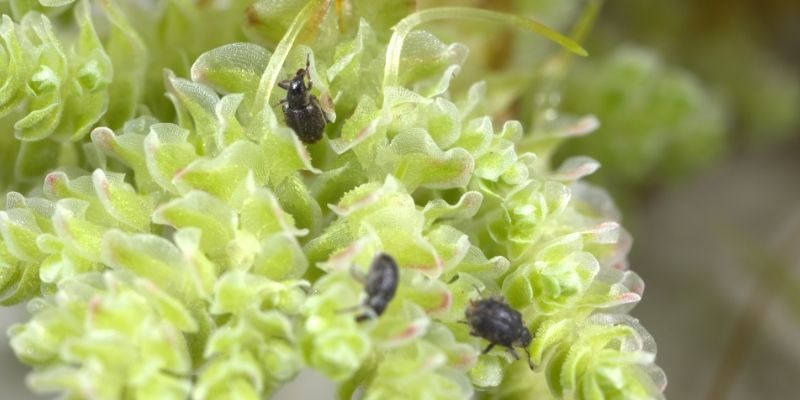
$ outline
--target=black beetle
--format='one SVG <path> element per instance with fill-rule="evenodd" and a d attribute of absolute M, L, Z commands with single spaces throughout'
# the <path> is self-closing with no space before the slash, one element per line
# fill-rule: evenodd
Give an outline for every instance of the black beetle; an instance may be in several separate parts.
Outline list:
<path fill-rule="evenodd" d="M 306 68 L 299 68 L 292 79 L 284 80 L 278 83 L 279 87 L 288 91 L 286 97 L 280 101 L 283 111 L 286 125 L 293 129 L 302 142 L 311 144 L 320 140 L 328 118 L 323 111 L 317 98 L 310 94 L 312 83 L 309 71 L 310 61 L 307 56 Z M 308 77 L 308 85 L 305 84 L 305 77 Z"/>
<path fill-rule="evenodd" d="M 359 308 L 365 307 L 366 311 L 356 317 L 356 321 L 360 322 L 365 320 L 374 318 L 379 316 L 383 313 L 395 294 L 398 286 L 399 274 L 397 265 L 394 259 L 386 253 L 379 253 L 373 260 L 366 277 L 360 276 L 355 276 L 365 284 L 365 290 L 367 297 Z"/>
<path fill-rule="evenodd" d="M 481 353 L 486 354 L 496 345 L 504 346 L 519 361 L 519 357 L 513 346 L 523 347 L 528 357 L 528 363 L 531 369 L 535 368 L 530 359 L 530 354 L 527 348 L 533 338 L 522 320 L 521 314 L 505 303 L 502 297 L 476 300 L 471 300 L 466 312 L 467 324 L 471 327 L 470 335 L 487 339 L 490 343 Z"/>

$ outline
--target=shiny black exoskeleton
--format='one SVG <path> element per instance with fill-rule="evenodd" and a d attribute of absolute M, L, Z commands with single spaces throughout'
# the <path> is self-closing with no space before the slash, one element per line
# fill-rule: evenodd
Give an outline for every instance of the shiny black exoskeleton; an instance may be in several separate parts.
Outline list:
<path fill-rule="evenodd" d="M 293 129 L 303 143 L 314 143 L 321 140 L 327 119 L 317 98 L 310 94 L 312 83 L 309 73 L 310 62 L 307 57 L 306 68 L 298 69 L 295 75 L 292 79 L 282 81 L 277 84 L 287 91 L 287 96 L 279 102 L 282 106 L 286 125 Z M 308 82 L 307 87 L 305 81 L 308 76 Z"/>
<path fill-rule="evenodd" d="M 397 265 L 394 259 L 390 256 L 384 253 L 379 253 L 373 260 L 365 280 L 365 291 L 367 296 L 362 305 L 367 311 L 357 316 L 356 321 L 362 321 L 380 316 L 384 311 L 394 296 L 398 286 L 399 274 Z"/>
<path fill-rule="evenodd" d="M 505 303 L 502 298 L 488 298 L 470 302 L 466 312 L 467 323 L 471 329 L 470 334 L 487 340 L 491 343 L 483 350 L 482 354 L 486 354 L 496 345 L 504 346 L 516 359 L 520 358 L 513 347 L 516 346 L 523 347 L 528 355 L 528 362 L 531 369 L 534 369 L 527 348 L 533 338 L 522 320 L 521 314 Z"/>

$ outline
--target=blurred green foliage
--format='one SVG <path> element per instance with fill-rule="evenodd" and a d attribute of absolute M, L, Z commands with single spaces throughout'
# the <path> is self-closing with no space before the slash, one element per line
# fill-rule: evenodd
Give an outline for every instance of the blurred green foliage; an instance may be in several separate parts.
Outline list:
<path fill-rule="evenodd" d="M 652 51 L 626 46 L 616 48 L 611 54 L 600 55 L 587 62 L 578 62 L 564 81 L 562 105 L 563 110 L 579 114 L 594 113 L 600 121 L 600 128 L 592 135 L 575 138 L 559 150 L 557 159 L 563 159 L 572 154 L 588 154 L 600 160 L 603 167 L 594 178 L 617 190 L 621 196 L 636 188 L 657 186 L 684 177 L 716 160 L 723 147 L 727 128 L 724 109 L 721 102 L 709 94 L 695 76 L 688 72 L 668 65 Z"/>
<path fill-rule="evenodd" d="M 711 0 L 680 0 L 667 2 L 643 2 L 632 0 L 621 0 L 608 3 L 606 12 L 598 25 L 595 41 L 605 47 L 611 47 L 622 41 L 636 40 L 637 44 L 657 51 L 663 58 L 696 74 L 708 88 L 721 98 L 731 119 L 730 132 L 744 145 L 756 145 L 779 141 L 800 134 L 800 37 L 797 30 L 800 17 L 800 3 L 792 0 L 770 0 L 758 1 L 736 0 L 723 2 Z"/>

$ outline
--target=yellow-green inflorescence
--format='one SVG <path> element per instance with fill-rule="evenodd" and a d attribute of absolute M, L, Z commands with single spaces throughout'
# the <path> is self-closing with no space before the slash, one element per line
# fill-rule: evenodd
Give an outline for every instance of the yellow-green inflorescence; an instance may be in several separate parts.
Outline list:
<path fill-rule="evenodd" d="M 35 7 L 12 0 L 13 17 L 2 18 L 3 104 L 5 145 L 3 187 L 22 188 L 38 174 L 40 182 L 24 194 L 10 190 L 0 217 L 0 287 L 5 305 L 28 301 L 31 320 L 9 329 L 10 342 L 20 360 L 34 367 L 28 382 L 33 391 L 63 393 L 67 398 L 254 399 L 270 395 L 304 368 L 313 368 L 338 384 L 340 398 L 391 399 L 518 398 L 629 399 L 661 398 L 666 379 L 655 363 L 655 343 L 628 311 L 643 293 L 643 282 L 627 268 L 626 255 L 631 243 L 606 192 L 580 180 L 600 166 L 594 160 L 577 156 L 552 169 L 547 155 L 565 138 L 589 132 L 598 125 L 594 117 L 556 119 L 531 132 L 513 120 L 498 126 L 480 112 L 492 101 L 479 81 L 464 95 L 448 92 L 449 83 L 466 59 L 467 49 L 415 28 L 419 23 L 446 18 L 486 19 L 536 31 L 574 51 L 583 51 L 575 43 L 532 21 L 474 9 L 432 9 L 413 13 L 404 1 L 263 1 L 222 11 L 217 3 L 154 2 L 162 8 L 142 26 L 158 26 L 163 35 L 184 35 L 206 20 L 229 21 L 238 33 L 204 34 L 211 46 L 192 63 L 171 53 L 174 71 L 159 72 L 168 101 L 151 100 L 150 71 L 163 51 L 189 55 L 199 44 L 174 48 L 133 27 L 137 11 L 107 0 L 97 4 L 43 1 Z M 486 341 L 473 336 L 462 321 L 470 300 L 497 295 L 521 313 L 534 338 L 528 347 L 534 370 L 499 347 L 482 356 Z M 276 106 L 284 93 L 275 83 L 304 65 L 308 56 L 314 92 L 331 121 L 320 144 L 304 145 L 284 123 Z M 352 308 L 363 302 L 364 290 L 353 269 L 365 272 L 376 253 L 389 253 L 401 267 L 398 293 L 380 317 L 357 324 Z M 55 34 L 50 18 L 73 18 L 78 33 Z M 92 9 L 104 16 L 102 36 L 93 25 Z M 241 38 L 218 46 L 217 40 Z M 381 7 L 402 11 L 382 14 Z"/>

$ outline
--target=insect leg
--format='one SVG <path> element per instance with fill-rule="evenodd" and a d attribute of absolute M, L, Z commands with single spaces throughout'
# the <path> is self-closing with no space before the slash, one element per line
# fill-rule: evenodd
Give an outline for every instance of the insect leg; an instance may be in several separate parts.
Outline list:
<path fill-rule="evenodd" d="M 364 306 L 363 304 L 359 304 L 359 305 L 352 306 L 343 308 L 336 311 L 338 313 L 347 313 L 359 310 L 360 310 L 365 307 Z"/>
<path fill-rule="evenodd" d="M 487 354 L 495 345 L 495 343 L 490 343 L 482 352 L 481 354 Z"/>
<path fill-rule="evenodd" d="M 512 347 L 508 347 L 507 349 L 510 354 L 517 360 L 519 360 L 520 359 L 518 354 Z"/>
<path fill-rule="evenodd" d="M 309 95 L 311 103 L 315 105 L 321 112 L 322 115 L 326 123 L 330 123 L 332 122 L 329 118 L 327 113 L 321 106 L 316 96 L 312 95 Z"/>
<path fill-rule="evenodd" d="M 349 271 L 351 276 L 361 284 L 365 284 L 366 282 L 366 275 L 361 271 L 356 268 L 355 265 L 351 265 Z"/>
<path fill-rule="evenodd" d="M 370 319 L 375 319 L 379 316 L 375 313 L 375 311 L 370 308 L 366 308 L 364 312 L 356 317 L 356 322 L 361 322 Z"/>
<path fill-rule="evenodd" d="M 482 298 L 482 292 L 478 285 L 473 283 L 472 285 L 473 287 L 477 292 L 480 298 L 481 296 Z"/>

